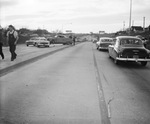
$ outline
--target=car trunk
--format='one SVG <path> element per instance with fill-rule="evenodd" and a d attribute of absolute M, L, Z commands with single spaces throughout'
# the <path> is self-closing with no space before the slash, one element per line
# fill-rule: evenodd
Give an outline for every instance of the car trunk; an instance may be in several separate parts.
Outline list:
<path fill-rule="evenodd" d="M 129 58 L 147 58 L 148 56 L 147 51 L 145 49 L 137 48 L 128 48 L 124 49 L 122 53 L 122 57 Z"/>
<path fill-rule="evenodd" d="M 106 42 L 104 43 L 100 43 L 100 47 L 107 47 L 112 44 L 110 42 Z"/>

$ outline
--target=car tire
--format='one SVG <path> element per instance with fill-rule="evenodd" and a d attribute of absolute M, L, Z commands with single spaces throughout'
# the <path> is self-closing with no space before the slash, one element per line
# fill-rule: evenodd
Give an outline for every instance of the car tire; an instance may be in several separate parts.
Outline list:
<path fill-rule="evenodd" d="M 141 64 L 142 66 L 146 66 L 147 65 L 147 61 L 142 61 Z"/>
<path fill-rule="evenodd" d="M 28 47 L 30 45 L 27 44 L 26 46 Z"/>
<path fill-rule="evenodd" d="M 109 53 L 109 58 L 111 58 L 110 54 Z"/>
<path fill-rule="evenodd" d="M 119 61 L 116 59 L 114 59 L 114 63 L 117 65 L 119 65 Z"/>

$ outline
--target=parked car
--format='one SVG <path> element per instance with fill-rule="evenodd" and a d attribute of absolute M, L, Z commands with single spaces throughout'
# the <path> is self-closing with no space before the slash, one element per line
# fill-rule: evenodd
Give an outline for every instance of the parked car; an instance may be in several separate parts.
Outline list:
<path fill-rule="evenodd" d="M 106 37 L 101 37 L 97 43 L 96 41 L 96 46 L 98 50 L 108 50 L 108 46 L 112 44 L 113 40 L 112 38 Z"/>
<path fill-rule="evenodd" d="M 72 38 L 70 38 L 64 35 L 56 35 L 53 39 L 52 38 L 50 42 L 54 44 L 58 44 L 69 45 L 73 43 L 73 42 Z"/>
<path fill-rule="evenodd" d="M 140 62 L 142 66 L 146 66 L 147 62 L 150 61 L 150 51 L 144 47 L 144 46 L 141 39 L 136 37 L 130 36 L 120 36 L 116 37 L 116 42 L 108 47 L 109 55 L 110 58 L 113 58 L 115 63 L 117 64 L 121 61 L 125 61 Z"/>
<path fill-rule="evenodd" d="M 26 44 L 26 46 L 33 45 L 35 45 L 35 43 L 37 39 L 37 37 L 33 37 L 31 38 L 25 42 Z"/>
<path fill-rule="evenodd" d="M 35 42 L 35 46 L 40 47 L 40 46 L 49 47 L 50 46 L 50 42 L 44 37 L 37 37 Z"/>

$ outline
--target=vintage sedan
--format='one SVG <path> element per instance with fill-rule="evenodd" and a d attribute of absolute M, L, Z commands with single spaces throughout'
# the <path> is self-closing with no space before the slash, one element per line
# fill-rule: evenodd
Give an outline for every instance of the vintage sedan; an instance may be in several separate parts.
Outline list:
<path fill-rule="evenodd" d="M 117 37 L 116 38 L 116 42 L 108 47 L 109 55 L 110 58 L 113 58 L 115 63 L 117 64 L 121 61 L 125 61 L 140 62 L 142 66 L 146 66 L 147 62 L 150 61 L 150 51 L 143 46 L 142 40 L 136 37 L 130 36 L 119 36 Z"/>
<path fill-rule="evenodd" d="M 52 38 L 50 42 L 54 44 L 60 44 L 67 45 L 71 45 L 73 42 L 72 38 L 67 37 L 69 36 L 63 35 L 56 35 L 53 39 Z"/>
<path fill-rule="evenodd" d="M 37 37 L 33 37 L 31 38 L 25 42 L 26 44 L 26 46 L 33 45 L 35 45 L 35 43 L 37 39 Z"/>
<path fill-rule="evenodd" d="M 108 50 L 108 46 L 112 44 L 113 40 L 112 38 L 106 37 L 101 37 L 97 43 L 96 41 L 96 46 L 98 50 Z"/>
<path fill-rule="evenodd" d="M 35 46 L 39 47 L 42 46 L 46 47 L 50 47 L 50 42 L 44 37 L 38 37 L 35 42 Z"/>

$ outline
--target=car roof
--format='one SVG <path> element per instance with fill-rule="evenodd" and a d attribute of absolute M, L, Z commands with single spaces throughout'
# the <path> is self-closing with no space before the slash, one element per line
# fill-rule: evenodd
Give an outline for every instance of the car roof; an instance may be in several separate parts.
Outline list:
<path fill-rule="evenodd" d="M 115 38 L 124 39 L 140 39 L 140 38 L 133 36 L 118 36 Z"/>
<path fill-rule="evenodd" d="M 99 39 L 111 39 L 113 38 L 107 37 L 102 37 Z"/>

